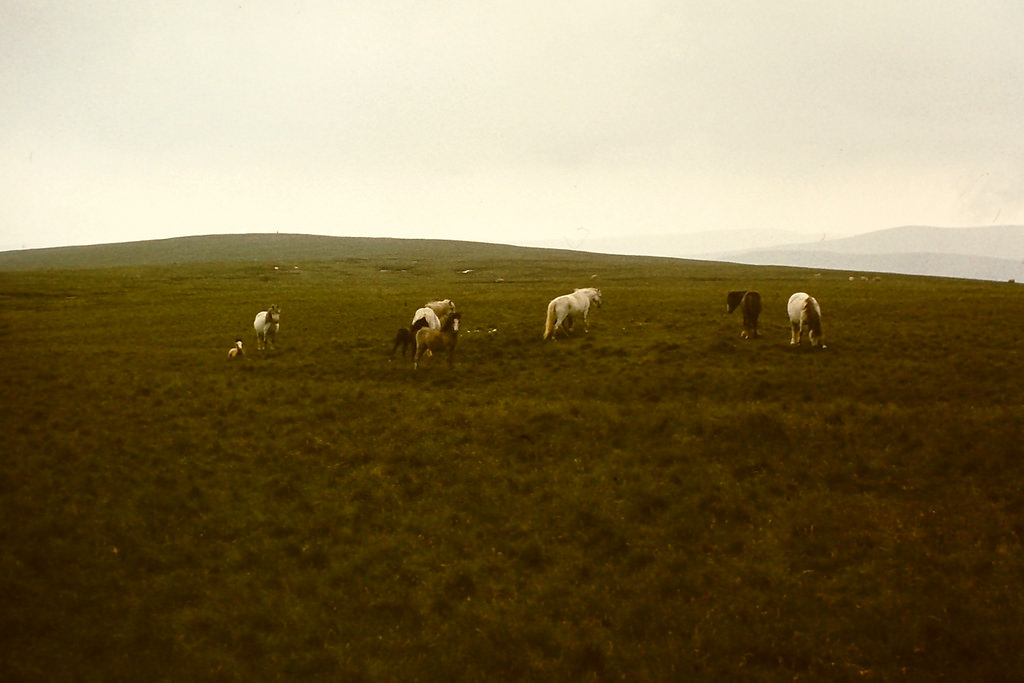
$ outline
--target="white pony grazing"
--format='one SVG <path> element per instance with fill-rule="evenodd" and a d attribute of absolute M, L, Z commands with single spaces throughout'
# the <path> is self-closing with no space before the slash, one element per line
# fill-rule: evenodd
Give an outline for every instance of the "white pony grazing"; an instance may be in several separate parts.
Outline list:
<path fill-rule="evenodd" d="M 273 341 L 279 328 L 280 308 L 276 304 L 270 306 L 267 311 L 262 311 L 255 316 L 254 324 L 257 340 L 257 350 L 262 350 L 267 347 L 273 348 Z"/>
<path fill-rule="evenodd" d="M 791 345 L 798 345 L 802 342 L 803 334 L 807 332 L 812 348 L 816 346 L 822 349 L 826 348 L 824 342 L 821 320 L 821 311 L 818 302 L 811 296 L 803 292 L 797 292 L 792 295 L 788 302 L 788 313 L 790 318 L 792 331 L 791 340 Z"/>
<path fill-rule="evenodd" d="M 552 338 L 557 330 L 561 329 L 565 320 L 577 314 L 581 314 L 584 322 L 584 332 L 588 333 L 588 314 L 591 303 L 601 306 L 601 291 L 597 287 L 576 288 L 573 293 L 557 297 L 548 304 L 545 328 L 543 336 L 545 340 Z"/>

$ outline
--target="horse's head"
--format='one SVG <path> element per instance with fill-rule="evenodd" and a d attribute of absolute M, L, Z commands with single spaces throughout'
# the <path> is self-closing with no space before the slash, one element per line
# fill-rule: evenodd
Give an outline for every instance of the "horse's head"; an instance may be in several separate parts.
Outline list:
<path fill-rule="evenodd" d="M 600 308 L 602 304 L 601 294 L 601 290 L 598 288 L 592 288 L 591 300 Z"/>
<path fill-rule="evenodd" d="M 461 318 L 461 313 L 455 311 L 447 320 L 441 330 L 448 331 L 458 332 Z"/>
<path fill-rule="evenodd" d="M 728 313 L 732 313 L 741 302 L 746 292 L 744 291 L 730 291 L 727 296 L 727 303 Z"/>
<path fill-rule="evenodd" d="M 236 339 L 235 346 L 237 349 L 241 350 L 243 347 L 243 341 L 240 339 Z"/>

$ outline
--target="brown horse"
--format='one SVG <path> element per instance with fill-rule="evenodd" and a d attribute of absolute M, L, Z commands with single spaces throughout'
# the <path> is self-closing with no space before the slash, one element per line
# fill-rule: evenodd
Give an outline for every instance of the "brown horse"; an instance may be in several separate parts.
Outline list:
<path fill-rule="evenodd" d="M 402 357 L 405 358 L 410 347 L 415 351 L 415 339 L 412 327 L 402 327 L 397 330 L 394 340 L 394 344 L 390 355 L 393 357 L 397 349 L 401 346 Z"/>
<path fill-rule="evenodd" d="M 729 291 L 727 298 L 728 313 L 732 313 L 738 306 L 742 309 L 744 330 L 740 336 L 745 339 L 758 339 L 758 320 L 762 307 L 760 294 L 755 291 Z"/>
<path fill-rule="evenodd" d="M 429 351 L 435 353 L 448 352 L 448 367 L 452 367 L 461 317 L 461 313 L 455 312 L 450 316 L 441 329 L 431 329 L 427 327 L 422 327 L 415 332 L 416 347 L 414 358 L 414 369 L 418 368 L 419 361 L 423 355 Z"/>

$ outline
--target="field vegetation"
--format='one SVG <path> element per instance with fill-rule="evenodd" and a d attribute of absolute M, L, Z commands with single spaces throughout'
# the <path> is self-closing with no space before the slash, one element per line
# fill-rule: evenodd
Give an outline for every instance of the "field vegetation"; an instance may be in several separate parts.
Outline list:
<path fill-rule="evenodd" d="M 850 282 L 848 273 L 464 245 L 368 241 L 322 258 L 269 258 L 218 260 L 216 250 L 173 264 L 0 271 L 3 465 L 0 478 L 0 651 L 5 680 L 659 681 L 664 680 L 1011 680 L 1024 671 L 1024 464 L 1024 407 L 1020 393 L 1024 288 L 1006 283 L 895 276 Z M 388 357 L 394 333 L 424 301 L 452 297 L 463 316 L 454 369 L 430 357 L 413 373 L 410 360 Z M 589 335 L 542 343 L 544 306 L 554 296 L 591 284 L 604 292 Z M 827 351 L 790 348 L 785 300 L 798 290 L 810 291 L 822 304 Z M 725 314 L 727 291 L 756 288 L 764 298 L 761 340 L 742 341 L 740 313 Z M 251 320 L 272 302 L 282 306 L 276 349 L 257 354 Z M 226 360 L 236 336 L 248 345 L 244 361 Z"/>

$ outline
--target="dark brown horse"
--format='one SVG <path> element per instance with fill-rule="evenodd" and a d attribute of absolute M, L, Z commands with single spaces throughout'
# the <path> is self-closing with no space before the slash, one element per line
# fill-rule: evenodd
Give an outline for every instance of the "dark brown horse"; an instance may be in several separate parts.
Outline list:
<path fill-rule="evenodd" d="M 409 349 L 415 350 L 415 341 L 414 332 L 411 327 L 402 327 L 397 330 L 394 340 L 394 344 L 390 355 L 393 357 L 397 349 L 401 346 L 402 358 L 406 357 Z"/>
<path fill-rule="evenodd" d="M 740 336 L 745 339 L 758 339 L 758 319 L 762 308 L 761 297 L 757 291 L 730 291 L 727 296 L 728 313 L 732 313 L 737 307 L 741 308 L 743 316 L 743 331 Z"/>

